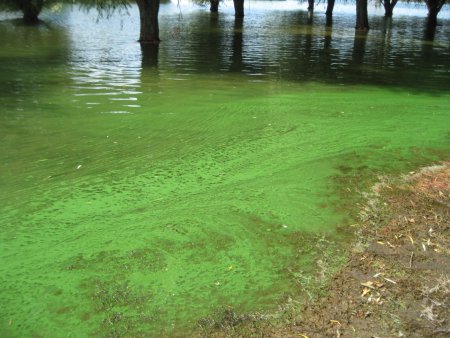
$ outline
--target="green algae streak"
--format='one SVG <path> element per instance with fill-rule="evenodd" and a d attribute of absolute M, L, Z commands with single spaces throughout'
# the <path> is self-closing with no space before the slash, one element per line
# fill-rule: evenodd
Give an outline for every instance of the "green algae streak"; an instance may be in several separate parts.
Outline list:
<path fill-rule="evenodd" d="M 404 171 L 447 156 L 449 151 L 450 95 L 371 85 L 327 84 L 314 81 L 247 81 L 240 72 L 222 75 L 199 73 L 185 81 L 179 81 L 184 76 L 165 68 L 106 69 L 90 64 L 100 74 L 88 73 L 92 80 L 83 82 L 84 72 L 65 60 L 64 34 L 45 30 L 38 33 L 40 45 L 25 49 L 16 44 L 0 53 L 3 60 L 10 55 L 8 67 L 3 67 L 5 93 L 1 97 L 1 187 L 0 226 L 1 284 L 0 335 L 10 337 L 40 336 L 53 337 L 184 335 L 194 329 L 197 321 L 222 307 L 231 307 L 239 312 L 272 311 L 287 296 L 301 291 L 297 273 L 313 273 L 318 247 L 308 239 L 308 234 L 322 234 L 331 240 L 343 243 L 348 236 L 347 226 L 353 221 L 345 202 L 359 198 L 357 190 L 380 174 Z M 34 72 L 22 70 L 16 60 L 20 57 L 32 59 Z M 48 41 L 60 41 L 57 49 Z M 48 60 L 44 51 L 57 57 Z M 49 43 L 43 51 L 42 41 Z"/>

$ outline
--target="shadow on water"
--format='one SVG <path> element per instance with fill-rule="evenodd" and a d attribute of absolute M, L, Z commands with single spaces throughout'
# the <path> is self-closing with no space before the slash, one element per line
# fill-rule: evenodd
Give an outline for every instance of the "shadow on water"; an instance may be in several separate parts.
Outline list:
<path fill-rule="evenodd" d="M 158 45 L 148 44 L 141 44 L 142 62 L 142 68 L 153 68 L 158 67 L 158 61 L 159 47 Z"/>
<path fill-rule="evenodd" d="M 66 30 L 62 27 L 57 27 L 49 23 L 42 21 L 36 25 L 24 25 L 21 19 L 0 21 L 0 44 L 2 47 L 0 53 L 0 72 L 1 76 L 0 85 L 0 97 L 12 97 L 10 96 L 25 97 L 30 95 L 47 83 L 57 81 L 62 84 L 67 83 L 68 79 L 66 72 L 59 72 L 58 69 L 66 63 L 69 50 L 69 40 Z"/>
<path fill-rule="evenodd" d="M 448 42 L 449 34 L 445 20 L 439 39 L 432 41 L 435 37 L 429 26 L 424 23 L 422 18 L 412 17 L 402 17 L 391 19 L 380 17 L 372 18 L 372 28 L 366 35 L 344 27 L 335 19 L 334 26 L 331 20 L 321 14 L 312 15 L 305 11 L 292 11 L 288 12 L 275 12 L 272 17 L 256 18 L 260 21 L 256 25 L 253 20 L 246 18 L 233 21 L 228 17 L 216 16 L 209 20 L 209 13 L 190 13 L 189 21 L 191 32 L 183 38 L 165 42 L 162 48 L 176 49 L 175 44 L 180 44 L 185 57 L 172 63 L 180 69 L 185 68 L 187 62 L 194 64 L 196 71 L 206 73 L 222 73 L 230 71 L 258 77 L 262 80 L 270 80 L 275 78 L 298 82 L 313 81 L 334 84 L 360 84 L 397 87 L 437 94 L 450 89 L 450 82 L 444 76 L 436 81 L 436 68 L 448 69 L 450 57 Z M 170 52 L 163 56 L 171 58 Z M 424 52 L 423 45 L 428 46 Z"/>
<path fill-rule="evenodd" d="M 241 72 L 243 68 L 243 18 L 236 18 L 235 20 L 232 41 L 232 54 L 231 59 L 232 61 L 230 67 L 230 71 L 235 72 Z"/>

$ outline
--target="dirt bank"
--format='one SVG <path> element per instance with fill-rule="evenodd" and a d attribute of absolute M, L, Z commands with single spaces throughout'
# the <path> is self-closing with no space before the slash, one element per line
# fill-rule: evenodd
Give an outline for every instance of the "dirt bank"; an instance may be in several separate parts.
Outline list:
<path fill-rule="evenodd" d="M 427 168 L 399 179 L 385 179 L 374 187 L 373 191 L 367 195 L 367 205 L 361 212 L 361 222 L 359 226 L 357 240 L 345 267 L 336 274 L 328 286 L 327 295 L 307 308 L 300 318 L 288 327 L 271 333 L 275 336 L 310 337 L 446 337 L 450 335 L 449 317 L 450 295 L 450 187 L 450 163 L 444 163 L 443 165 Z"/>
<path fill-rule="evenodd" d="M 319 299 L 302 304 L 302 311 L 295 313 L 281 327 L 257 318 L 240 319 L 230 312 L 228 322 L 237 324 L 214 332 L 209 332 L 203 336 L 303 337 L 450 337 L 449 315 L 450 293 L 450 161 L 441 165 L 427 168 L 400 178 L 383 178 L 366 196 L 366 205 L 360 213 L 361 223 L 354 225 L 357 235 L 346 264 L 327 283 Z"/>

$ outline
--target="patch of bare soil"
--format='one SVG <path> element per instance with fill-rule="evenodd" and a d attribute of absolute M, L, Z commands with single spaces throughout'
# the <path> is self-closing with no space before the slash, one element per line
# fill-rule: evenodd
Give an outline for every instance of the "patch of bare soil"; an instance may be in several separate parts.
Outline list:
<path fill-rule="evenodd" d="M 450 162 L 446 162 L 440 166 L 430 167 L 398 179 L 383 178 L 366 197 L 366 206 L 361 212 L 361 222 L 357 226 L 357 235 L 346 265 L 331 278 L 318 299 L 302 303 L 300 311 L 292 312 L 281 327 L 256 318 L 242 318 L 231 312 L 225 313 L 219 330 L 201 336 L 228 337 L 344 337 L 450 337 Z"/>
<path fill-rule="evenodd" d="M 375 186 L 373 190 L 367 197 L 367 206 L 361 213 L 361 222 L 355 245 L 345 267 L 332 278 L 325 296 L 309 306 L 291 326 L 270 332 L 269 336 L 292 337 L 450 337 L 450 293 L 450 162 L 439 166 L 427 168 L 394 181 L 385 180 Z"/>

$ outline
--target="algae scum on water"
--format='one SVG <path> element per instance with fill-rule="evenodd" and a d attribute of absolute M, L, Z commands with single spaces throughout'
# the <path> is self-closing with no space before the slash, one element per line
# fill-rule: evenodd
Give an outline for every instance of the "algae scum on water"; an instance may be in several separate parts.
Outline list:
<path fill-rule="evenodd" d="M 324 274 L 342 259 L 341 251 L 349 237 L 358 191 L 379 174 L 403 171 L 448 156 L 450 119 L 448 25 L 430 42 L 417 41 L 418 23 L 405 36 L 389 30 L 391 42 L 380 56 L 381 30 L 373 30 L 363 41 L 344 25 L 326 29 L 319 15 L 313 27 L 299 23 L 302 11 L 254 8 L 240 29 L 235 27 L 231 11 L 212 21 L 204 9 L 185 9 L 180 36 L 171 34 L 180 27 L 176 5 L 168 4 L 161 7 L 163 42 L 156 54 L 136 44 L 137 19 L 121 22 L 120 16 L 96 21 L 96 14 L 68 8 L 57 15 L 47 14 L 49 25 L 27 28 L 7 19 L 0 21 L 1 64 L 0 121 L 0 228 L 1 285 L 0 336 L 11 337 L 43 336 L 182 336 L 196 330 L 198 321 L 224 308 L 241 313 L 272 313 L 288 298 L 309 290 L 316 275 Z M 278 22 L 287 22 L 275 33 L 268 28 Z M 397 21 L 400 26 L 415 20 L 407 17 Z M 434 62 L 430 65 L 419 63 L 426 57 Z M 341 15 L 345 23 L 354 17 Z M 130 8 L 131 17 L 136 18 L 135 8 Z"/>

